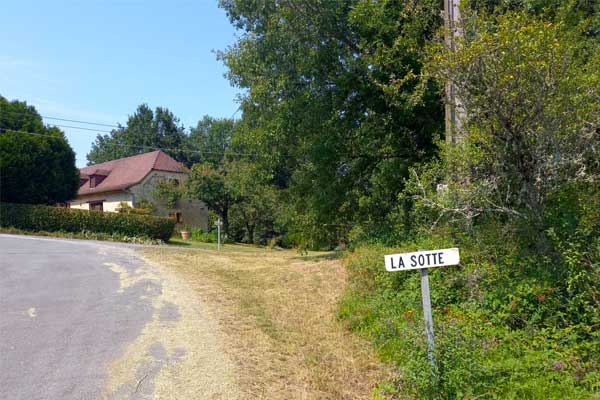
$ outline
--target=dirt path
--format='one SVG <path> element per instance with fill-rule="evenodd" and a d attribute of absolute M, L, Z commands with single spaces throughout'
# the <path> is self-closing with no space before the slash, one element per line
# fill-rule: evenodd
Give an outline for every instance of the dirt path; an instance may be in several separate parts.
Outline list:
<path fill-rule="evenodd" d="M 242 399 L 368 399 L 372 397 L 376 383 L 381 381 L 389 374 L 372 353 L 368 344 L 347 332 L 336 319 L 336 303 L 346 283 L 345 272 L 339 261 L 330 259 L 327 255 L 316 257 L 299 257 L 295 252 L 228 253 L 161 248 L 142 250 L 143 257 L 169 269 L 190 286 L 192 291 L 185 294 L 186 302 L 193 303 L 194 296 L 205 305 L 204 312 L 214 321 L 209 330 L 222 334 L 225 359 L 234 360 L 233 370 Z"/>
<path fill-rule="evenodd" d="M 106 265 L 120 275 L 121 291 L 140 282 L 145 282 L 152 309 L 152 318 L 146 323 L 138 337 L 127 346 L 122 356 L 112 362 L 109 369 L 109 380 L 106 387 L 105 399 L 241 399 L 234 373 L 235 369 L 232 361 L 227 357 L 218 324 L 208 313 L 206 306 L 202 304 L 190 285 L 169 269 L 145 259 L 145 263 L 134 271 L 130 271 L 117 264 Z"/>

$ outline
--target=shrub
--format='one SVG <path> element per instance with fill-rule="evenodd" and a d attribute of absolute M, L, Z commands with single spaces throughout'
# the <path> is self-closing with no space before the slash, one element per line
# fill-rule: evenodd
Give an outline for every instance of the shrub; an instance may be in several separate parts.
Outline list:
<path fill-rule="evenodd" d="M 72 232 L 87 232 L 123 235 L 129 237 L 142 237 L 167 241 L 172 235 L 175 224 L 174 220 L 152 216 L 117 213 L 108 213 L 93 211 L 79 210 L 39 205 L 0 203 L 0 226 L 35 231 L 42 231 L 53 232 L 57 231 Z"/>
<path fill-rule="evenodd" d="M 192 239 L 193 240 L 208 243 L 216 243 L 218 239 L 217 238 L 217 232 L 206 232 L 204 231 L 200 228 L 194 228 L 191 235 Z"/>
<path fill-rule="evenodd" d="M 454 49 L 449 49 L 441 42 L 432 49 L 430 67 L 440 81 L 453 81 L 465 112 L 460 142 L 442 144 L 441 180 L 447 185 L 445 190 L 426 194 L 426 187 L 417 178 L 414 192 L 424 203 L 455 217 L 472 219 L 479 215 L 492 213 L 519 220 L 531 227 L 531 235 L 542 236 L 548 206 L 554 195 L 568 185 L 595 187 L 600 185 L 600 83 L 600 51 L 586 56 L 580 32 L 568 31 L 563 23 L 553 24 L 517 12 L 495 17 L 473 18 L 465 28 L 477 30 L 463 37 Z"/>
<path fill-rule="evenodd" d="M 54 237 L 74 239 L 96 240 L 103 241 L 109 241 L 122 242 L 147 245 L 158 245 L 164 242 L 159 239 L 152 239 L 145 237 L 136 236 L 132 237 L 116 233 L 97 233 L 88 231 L 74 232 L 55 231 L 51 232 L 41 231 L 32 231 L 19 229 L 11 227 L 7 228 L 0 227 L 0 233 L 20 235 L 32 235 L 47 237 Z"/>
<path fill-rule="evenodd" d="M 155 210 L 154 205 L 150 202 L 146 200 L 140 200 L 135 208 L 131 206 L 126 202 L 124 201 L 120 203 L 119 208 L 116 210 L 120 213 L 134 214 L 145 215 L 151 215 Z"/>

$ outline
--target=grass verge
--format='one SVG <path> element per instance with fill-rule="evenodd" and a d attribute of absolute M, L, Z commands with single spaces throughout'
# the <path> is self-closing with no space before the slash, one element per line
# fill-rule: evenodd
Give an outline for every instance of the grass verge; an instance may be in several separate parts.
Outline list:
<path fill-rule="evenodd" d="M 185 248 L 193 248 L 217 251 L 217 243 L 210 243 L 193 240 L 184 240 L 180 238 L 176 237 L 172 237 L 166 244 L 172 246 L 177 246 Z M 254 245 L 246 244 L 237 244 L 227 243 L 221 245 L 224 252 L 225 251 L 237 251 L 254 253 L 267 251 L 267 249 L 259 247 Z"/>
<path fill-rule="evenodd" d="M 350 333 L 335 318 L 338 299 L 346 283 L 346 273 L 340 262 L 325 254 L 302 257 L 293 251 L 231 252 L 196 251 L 163 247 L 140 249 L 146 258 L 170 268 L 189 283 L 202 301 L 209 306 L 212 315 L 220 324 L 230 356 L 236 361 L 238 382 L 245 398 L 260 399 L 367 399 L 372 397 L 376 383 L 384 380 L 390 374 L 377 360 L 368 343 Z"/>

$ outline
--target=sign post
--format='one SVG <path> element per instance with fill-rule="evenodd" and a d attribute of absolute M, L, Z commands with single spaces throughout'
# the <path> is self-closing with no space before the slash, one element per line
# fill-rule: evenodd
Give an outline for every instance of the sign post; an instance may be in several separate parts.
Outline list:
<path fill-rule="evenodd" d="M 219 217 L 216 223 L 218 232 L 218 251 L 222 250 L 221 249 L 221 227 L 223 224 L 223 223 L 220 217 Z"/>
<path fill-rule="evenodd" d="M 428 268 L 446 266 L 459 264 L 460 260 L 459 252 L 458 248 L 446 249 L 387 255 L 385 255 L 385 262 L 386 270 L 390 272 L 419 269 L 420 273 L 422 299 L 422 303 L 425 322 L 425 331 L 428 343 L 428 358 L 435 369 L 436 362 L 434 350 L 434 331 L 431 304 L 429 283 Z"/>
<path fill-rule="evenodd" d="M 426 328 L 426 335 L 428 343 L 428 358 L 434 367 L 436 363 L 434 349 L 435 344 L 434 341 L 434 335 L 432 314 L 431 305 L 429 283 L 428 270 L 427 268 L 423 268 L 418 271 L 420 271 L 422 302 L 423 309 Z"/>

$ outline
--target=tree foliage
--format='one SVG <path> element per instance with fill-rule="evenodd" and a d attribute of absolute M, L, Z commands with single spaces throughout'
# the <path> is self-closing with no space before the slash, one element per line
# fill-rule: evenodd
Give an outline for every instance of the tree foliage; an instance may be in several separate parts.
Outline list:
<path fill-rule="evenodd" d="M 187 155 L 187 161 L 188 165 L 203 162 L 207 162 L 216 167 L 224 158 L 227 151 L 231 148 L 235 125 L 234 119 L 219 119 L 208 116 L 204 116 L 197 124 L 196 127 L 191 128 L 188 136 L 186 139 L 186 149 L 190 151 Z"/>
<path fill-rule="evenodd" d="M 466 112 L 465 139 L 461 144 L 449 146 L 446 153 L 448 174 L 452 176 L 449 199 L 462 212 L 475 216 L 486 210 L 507 213 L 525 218 L 528 223 L 541 227 L 544 217 L 546 204 L 552 196 L 568 184 L 582 184 L 597 187 L 600 182 L 600 53 L 589 55 L 582 53 L 578 34 L 565 28 L 563 24 L 540 21 L 523 14 L 510 14 L 488 20 L 475 20 L 477 35 L 473 40 L 463 40 L 455 53 L 435 47 L 431 65 L 439 79 L 453 80 Z"/>
<path fill-rule="evenodd" d="M 216 166 L 208 162 L 194 165 L 187 183 L 186 195 L 201 200 L 223 220 L 224 230 L 231 237 L 240 241 L 245 238 L 249 243 L 253 243 L 259 238 L 256 234 L 260 234 L 260 239 L 266 240 L 276 235 L 275 224 L 277 205 L 277 195 L 274 188 L 268 183 L 268 178 L 256 163 L 245 161 L 224 160 Z"/>
<path fill-rule="evenodd" d="M 269 182 L 269 175 L 256 163 L 245 161 L 236 161 L 227 163 L 228 172 L 226 181 L 229 189 L 234 195 L 236 201 L 232 207 L 230 216 L 232 227 L 237 228 L 237 240 L 245 240 L 250 243 L 260 242 L 264 244 L 278 234 L 280 228 L 277 224 L 277 216 L 281 213 L 278 206 L 279 196 L 275 189 Z"/>
<path fill-rule="evenodd" d="M 199 164 L 195 164 L 192 169 L 187 184 L 187 191 L 190 196 L 201 200 L 222 219 L 225 234 L 229 233 L 229 213 L 231 208 L 237 199 L 235 193 L 231 191 L 226 182 L 227 170 L 221 166 L 215 167 L 209 163 L 203 163 Z"/>
<path fill-rule="evenodd" d="M 241 129 L 245 133 L 240 139 L 259 156 L 258 161 L 273 174 L 273 182 L 278 188 L 289 189 L 289 210 L 304 222 L 305 234 L 325 230 L 326 237 L 345 236 L 353 224 L 363 224 L 372 231 L 380 228 L 397 203 L 396 199 L 410 166 L 431 156 L 434 152 L 433 140 L 442 133 L 442 105 L 435 85 L 420 80 L 422 47 L 441 23 L 438 1 L 421 1 L 414 4 L 392 1 L 309 0 L 300 4 L 293 1 L 270 2 L 242 0 L 228 0 L 220 2 L 235 26 L 244 32 L 239 41 L 220 56 L 228 67 L 231 82 L 248 91 L 242 100 L 243 119 Z"/>
<path fill-rule="evenodd" d="M 593 40 L 600 35 L 600 3 L 596 1 L 581 0 L 485 0 L 468 0 L 464 2 L 464 10 L 491 15 L 501 15 L 511 12 L 520 12 L 530 16 L 535 16 L 549 22 L 559 22 L 567 27 L 567 28 L 580 34 L 579 40 L 585 41 L 589 39 Z"/>
<path fill-rule="evenodd" d="M 75 197 L 79 184 L 79 177 L 78 170 L 75 165 L 75 154 L 65 138 L 64 133 L 57 128 L 44 126 L 42 119 L 35 108 L 17 100 L 9 101 L 0 95 L 0 165 L 0 185 L 1 201 L 6 202 L 40 204 L 53 204 L 67 201 Z"/>
<path fill-rule="evenodd" d="M 137 108 L 135 113 L 129 117 L 126 125 L 113 130 L 110 134 L 98 135 L 87 157 L 89 165 L 144 153 L 160 148 L 180 162 L 187 162 L 187 154 L 183 150 L 186 137 L 183 126 L 179 124 L 179 120 L 168 108 L 158 107 L 153 111 L 144 103 Z"/>
<path fill-rule="evenodd" d="M 416 166 L 400 198 L 411 201 L 410 220 L 416 230 L 392 247 L 360 246 L 348 259 L 351 286 L 341 304 L 341 314 L 351 327 L 372 339 L 384 358 L 403 366 L 395 381 L 381 386 L 382 397 L 454 399 L 459 398 L 593 398 L 599 387 L 600 365 L 600 293 L 596 284 L 600 278 L 600 62 L 597 37 L 588 28 L 595 17 L 585 13 L 584 2 L 523 1 L 477 2 L 477 8 L 462 8 L 464 38 L 457 40 L 456 51 L 450 51 L 440 42 L 430 44 L 425 72 L 440 82 L 452 80 L 465 111 L 463 139 L 457 143 L 440 143 L 440 157 Z M 432 368 L 427 356 L 427 345 L 419 328 L 418 275 L 407 273 L 389 274 L 380 266 L 383 254 L 458 246 L 462 255 L 460 266 L 430 272 L 435 285 L 432 297 L 436 327 L 436 366 Z"/>

